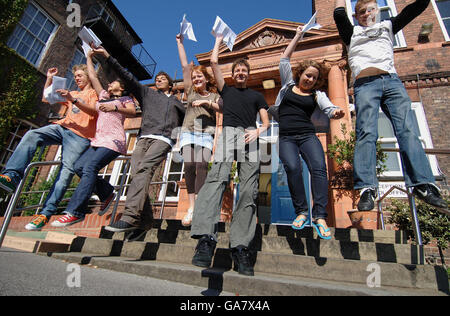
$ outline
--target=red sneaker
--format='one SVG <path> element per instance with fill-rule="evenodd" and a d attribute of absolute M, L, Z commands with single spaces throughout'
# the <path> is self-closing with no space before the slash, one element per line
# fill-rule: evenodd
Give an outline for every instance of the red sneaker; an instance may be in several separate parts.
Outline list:
<path fill-rule="evenodd" d="M 51 223 L 51 226 L 54 227 L 66 227 L 75 224 L 84 220 L 84 218 L 79 218 L 69 214 L 66 214 L 57 220 Z"/>

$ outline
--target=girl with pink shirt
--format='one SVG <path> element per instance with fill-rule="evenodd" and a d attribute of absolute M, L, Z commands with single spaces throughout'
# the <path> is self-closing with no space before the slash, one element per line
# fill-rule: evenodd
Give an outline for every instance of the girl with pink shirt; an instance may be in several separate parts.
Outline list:
<path fill-rule="evenodd" d="M 89 77 L 95 90 L 99 97 L 99 101 L 92 110 L 98 115 L 96 131 L 95 137 L 91 141 L 91 146 L 79 159 L 75 165 L 75 172 L 81 178 L 80 182 L 69 203 L 65 211 L 66 215 L 53 222 L 51 226 L 58 227 L 65 227 L 83 221 L 85 217 L 91 195 L 95 193 L 103 203 L 101 208 L 99 214 L 103 215 L 115 197 L 113 186 L 106 180 L 98 176 L 99 171 L 116 159 L 119 155 L 127 153 L 126 138 L 124 127 L 124 122 L 126 117 L 131 117 L 136 114 L 134 101 L 126 95 L 125 87 L 121 80 L 115 80 L 108 85 L 107 91 L 104 90 L 98 78 L 92 60 L 92 56 L 97 52 L 92 49 L 88 55 L 87 62 Z"/>

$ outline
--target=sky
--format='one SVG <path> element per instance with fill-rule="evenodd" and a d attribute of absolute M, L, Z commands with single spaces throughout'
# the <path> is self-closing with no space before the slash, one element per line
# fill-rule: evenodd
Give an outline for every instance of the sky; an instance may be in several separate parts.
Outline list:
<path fill-rule="evenodd" d="M 143 45 L 157 63 L 155 74 L 161 71 L 165 71 L 175 79 L 182 79 L 182 74 L 176 42 L 176 36 L 180 31 L 180 24 L 185 13 L 188 21 L 192 23 L 197 42 L 186 40 L 184 42 L 188 60 L 198 64 L 195 55 L 201 53 L 209 52 L 213 48 L 215 39 L 210 32 L 218 15 L 237 35 L 266 18 L 270 18 L 303 23 L 307 23 L 312 16 L 312 1 L 308 0 L 227 0 L 223 1 L 207 0 L 119 0 L 113 0 L 113 2 L 143 41 Z"/>

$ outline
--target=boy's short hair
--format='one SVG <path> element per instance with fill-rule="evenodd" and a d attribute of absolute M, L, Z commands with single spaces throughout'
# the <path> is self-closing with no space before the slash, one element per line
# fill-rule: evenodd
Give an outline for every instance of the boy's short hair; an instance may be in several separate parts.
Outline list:
<path fill-rule="evenodd" d="M 244 65 L 248 70 L 248 74 L 250 74 L 250 65 L 246 59 L 242 58 L 237 60 L 232 64 L 232 75 L 234 75 L 235 69 L 238 65 Z"/>
<path fill-rule="evenodd" d="M 165 76 L 167 79 L 169 83 L 169 87 L 172 88 L 173 88 L 173 80 L 166 72 L 162 71 L 160 71 L 155 77 L 155 81 L 157 77 L 161 76 Z"/>
<path fill-rule="evenodd" d="M 87 76 L 89 77 L 87 65 L 85 64 L 79 64 L 81 65 L 77 65 L 73 66 L 72 71 L 72 72 L 74 76 L 76 72 L 80 70 L 83 71 L 86 75 Z"/>
<path fill-rule="evenodd" d="M 378 8 L 378 4 L 376 0 L 358 0 L 355 6 L 355 15 L 357 15 L 359 11 L 360 8 L 364 5 L 370 3 L 374 3 Z"/>

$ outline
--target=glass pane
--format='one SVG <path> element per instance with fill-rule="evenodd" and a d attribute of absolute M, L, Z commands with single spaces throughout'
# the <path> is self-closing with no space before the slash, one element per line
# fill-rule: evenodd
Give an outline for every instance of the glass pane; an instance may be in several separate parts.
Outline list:
<path fill-rule="evenodd" d="M 36 15 L 35 20 L 39 25 L 43 25 L 47 19 L 44 14 L 43 14 L 40 12 Z"/>
<path fill-rule="evenodd" d="M 387 152 L 387 159 L 386 164 L 388 172 L 389 171 L 401 171 L 399 157 L 398 153 Z M 383 143 L 382 146 L 382 148 L 396 148 L 396 147 L 394 143 Z"/>
<path fill-rule="evenodd" d="M 32 17 L 34 17 L 37 11 L 37 8 L 33 5 L 31 4 L 26 8 L 25 13 L 26 13 Z"/>
<path fill-rule="evenodd" d="M 387 1 L 388 0 L 377 0 L 377 2 L 380 7 L 387 6 L 388 6 Z M 357 1 L 358 0 L 351 0 L 352 11 L 355 12 L 355 8 Z"/>
<path fill-rule="evenodd" d="M 378 126 L 379 137 L 386 138 L 390 138 L 395 137 L 394 131 L 392 125 L 390 121 L 384 113 L 380 113 L 379 117 Z"/>
<path fill-rule="evenodd" d="M 50 35 L 50 34 L 45 31 L 46 30 L 42 30 L 40 34 L 39 33 L 39 38 L 42 42 L 46 43 Z"/>
<path fill-rule="evenodd" d="M 37 21 L 33 21 L 33 22 L 29 28 L 29 30 L 33 35 L 37 36 L 39 33 L 41 29 L 41 25 L 37 23 L 35 22 Z"/>
<path fill-rule="evenodd" d="M 32 18 L 26 14 L 24 14 L 20 22 L 21 24 L 27 28 L 28 28 L 32 21 Z"/>
<path fill-rule="evenodd" d="M 20 43 L 18 47 L 17 52 L 24 57 L 26 57 L 28 53 L 29 49 L 29 46 L 28 46 L 22 42 L 23 43 Z"/>
<path fill-rule="evenodd" d="M 443 21 L 448 34 L 450 35 L 450 19 L 446 19 Z"/>
<path fill-rule="evenodd" d="M 54 24 L 48 20 L 47 20 L 44 26 L 44 28 L 48 33 L 52 33 L 55 26 L 55 24 Z"/>
<path fill-rule="evenodd" d="M 441 18 L 450 17 L 450 0 L 439 0 L 441 1 L 436 1 L 437 6 L 439 10 L 441 17 Z"/>
<path fill-rule="evenodd" d="M 385 10 L 381 10 L 380 15 L 381 22 L 382 21 L 387 20 L 393 15 L 390 13 L 390 9 L 383 9 Z"/>

